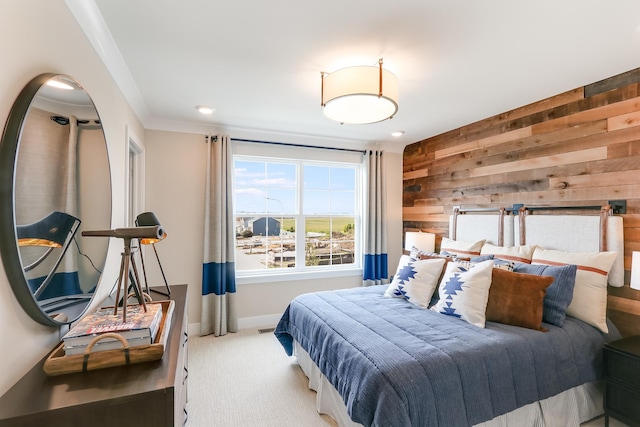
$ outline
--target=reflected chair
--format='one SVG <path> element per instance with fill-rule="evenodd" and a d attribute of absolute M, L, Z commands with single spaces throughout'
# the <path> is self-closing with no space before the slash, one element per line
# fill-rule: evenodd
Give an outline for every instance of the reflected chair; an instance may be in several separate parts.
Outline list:
<path fill-rule="evenodd" d="M 164 240 L 167 236 L 166 232 L 163 231 L 161 238 L 143 238 L 139 239 L 140 245 L 151 245 L 154 251 L 165 285 L 167 292 L 165 293 L 157 291 L 159 293 L 168 297 L 170 296 L 170 289 L 157 251 L 155 245 L 158 241 Z M 135 224 L 137 227 L 146 226 L 161 226 L 159 220 L 153 212 L 145 212 L 140 214 L 136 217 Z M 148 293 L 149 290 L 144 260 L 144 257 L 141 252 L 141 259 L 142 263 L 143 275 L 145 282 L 145 287 Z"/>
<path fill-rule="evenodd" d="M 63 258 L 79 227 L 81 222 L 78 218 L 63 212 L 54 211 L 39 221 L 29 224 L 16 226 L 19 247 L 41 247 L 46 249 L 42 255 L 27 265 L 22 267 L 25 273 L 30 271 L 40 265 L 53 254 L 55 249 L 62 249 L 57 252 L 57 257 L 52 263 L 51 269 L 44 279 L 38 286 L 33 293 L 35 298 L 39 298 L 51 282 L 58 267 Z"/>

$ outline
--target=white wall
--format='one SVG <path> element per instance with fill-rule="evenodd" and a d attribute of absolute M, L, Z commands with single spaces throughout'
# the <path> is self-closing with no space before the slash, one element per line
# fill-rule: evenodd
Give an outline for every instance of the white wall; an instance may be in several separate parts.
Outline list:
<path fill-rule="evenodd" d="M 186 283 L 190 285 L 188 301 L 189 305 L 188 313 L 192 333 L 197 333 L 201 310 L 200 286 L 202 273 L 204 206 L 204 185 L 207 147 L 203 134 L 194 134 L 147 130 L 145 134 L 146 158 L 146 209 L 155 212 L 168 233 L 167 239 L 156 245 L 169 283 Z M 239 327 L 267 326 L 272 325 L 293 298 L 302 293 L 360 286 L 361 276 L 350 276 L 337 278 L 269 283 L 237 284 Z M 394 273 L 402 250 L 402 154 L 386 152 L 385 157 L 388 181 L 389 265 L 390 275 Z M 162 278 L 156 265 L 147 261 L 147 273 L 153 285 L 162 285 Z M 286 141 L 286 135 L 268 135 L 266 140 Z"/>
<path fill-rule="evenodd" d="M 125 126 L 131 126 L 139 136 L 144 133 L 141 125 L 62 0 L 10 0 L 2 2 L 0 17 L 0 56 L 2 63 L 0 70 L 0 122 L 4 125 L 14 100 L 30 79 L 43 72 L 54 72 L 71 75 L 81 83 L 92 97 L 102 120 L 106 135 L 112 176 L 113 201 L 112 208 L 112 226 L 124 226 L 125 200 L 125 161 L 127 150 L 125 135 Z M 23 312 L 12 292 L 2 264 L 0 265 L 0 346 L 3 350 L 0 354 L 0 364 L 3 368 L 0 378 L 0 395 L 23 375 L 58 342 L 63 331 L 37 324 Z M 102 283 L 109 284 L 99 288 L 98 299 L 102 299 L 115 281 L 119 268 L 121 248 L 118 241 L 111 241 Z"/>

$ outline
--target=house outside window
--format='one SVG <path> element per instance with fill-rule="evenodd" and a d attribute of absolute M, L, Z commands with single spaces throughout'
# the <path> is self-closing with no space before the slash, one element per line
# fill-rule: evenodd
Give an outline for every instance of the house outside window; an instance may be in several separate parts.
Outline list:
<path fill-rule="evenodd" d="M 361 210 L 361 164 L 257 157 L 242 155 L 234 155 L 234 214 L 236 239 L 235 250 L 236 274 L 240 276 L 262 275 L 330 270 L 342 268 L 360 268 Z"/>

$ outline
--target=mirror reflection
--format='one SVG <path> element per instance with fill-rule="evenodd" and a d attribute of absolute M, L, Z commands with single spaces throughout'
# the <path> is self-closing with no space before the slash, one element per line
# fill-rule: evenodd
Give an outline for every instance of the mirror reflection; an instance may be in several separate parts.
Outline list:
<path fill-rule="evenodd" d="M 67 76 L 55 75 L 39 88 L 30 104 L 23 122 L 16 151 L 13 194 L 15 230 L 19 259 L 26 284 L 42 313 L 54 323 L 68 323 L 77 319 L 87 307 L 99 281 L 106 256 L 108 239 L 88 239 L 81 236 L 81 231 L 110 228 L 111 202 L 110 174 L 105 137 L 97 111 L 89 95 L 75 80 Z"/>

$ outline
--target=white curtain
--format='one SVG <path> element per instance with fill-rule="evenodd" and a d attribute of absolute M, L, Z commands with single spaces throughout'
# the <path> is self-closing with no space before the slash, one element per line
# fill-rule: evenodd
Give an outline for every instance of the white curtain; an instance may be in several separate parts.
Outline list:
<path fill-rule="evenodd" d="M 365 216 L 365 233 L 363 286 L 375 285 L 388 283 L 387 231 L 386 226 L 386 200 L 383 151 L 366 151 L 364 160 L 367 171 L 368 189 L 366 197 Z"/>
<path fill-rule="evenodd" d="M 208 148 L 205 203 L 204 254 L 202 288 L 201 336 L 211 334 L 218 336 L 237 331 L 237 315 L 235 305 L 236 290 L 235 277 L 234 246 L 234 230 L 232 201 L 233 197 L 232 191 L 233 163 L 230 139 L 227 135 L 208 138 Z"/>
<path fill-rule="evenodd" d="M 77 165 L 78 135 L 79 131 L 76 116 L 69 116 L 69 135 L 67 153 L 66 194 L 65 208 L 63 212 L 78 218 Z M 78 261 L 77 252 L 74 247 L 74 250 L 68 250 L 65 255 L 64 262 L 64 272 L 73 272 L 73 279 L 78 280 L 78 270 L 77 263 Z"/>

